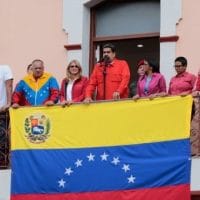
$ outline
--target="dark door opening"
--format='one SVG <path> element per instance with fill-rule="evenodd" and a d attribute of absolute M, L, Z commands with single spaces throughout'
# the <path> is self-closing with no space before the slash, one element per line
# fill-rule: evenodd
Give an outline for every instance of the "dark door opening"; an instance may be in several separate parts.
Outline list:
<path fill-rule="evenodd" d="M 116 54 L 118 59 L 123 59 L 127 61 L 129 65 L 131 74 L 131 77 L 129 85 L 130 87 L 130 96 L 134 96 L 136 88 L 136 83 L 138 79 L 137 68 L 137 64 L 139 60 L 143 59 L 147 59 L 151 61 L 152 61 L 159 66 L 160 52 L 160 44 L 159 37 L 152 37 L 150 38 L 142 38 L 130 39 L 122 40 L 101 42 L 97 42 L 95 46 L 97 47 L 96 54 L 96 60 L 98 61 L 102 56 L 102 49 L 103 45 L 109 42 L 113 43 L 116 47 Z"/>

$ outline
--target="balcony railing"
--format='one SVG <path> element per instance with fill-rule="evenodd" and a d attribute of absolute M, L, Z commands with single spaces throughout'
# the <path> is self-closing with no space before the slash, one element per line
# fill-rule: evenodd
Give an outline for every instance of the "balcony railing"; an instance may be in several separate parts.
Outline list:
<path fill-rule="evenodd" d="M 10 133 L 9 124 L 9 113 L 7 112 L 1 112 L 0 115 L 0 169 L 4 169 L 9 168 L 9 153 L 10 145 L 9 138 Z"/>

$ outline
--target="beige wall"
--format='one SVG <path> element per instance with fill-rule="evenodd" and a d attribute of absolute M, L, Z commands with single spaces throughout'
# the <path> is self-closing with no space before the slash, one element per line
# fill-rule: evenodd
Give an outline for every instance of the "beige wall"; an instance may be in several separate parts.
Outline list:
<path fill-rule="evenodd" d="M 67 36 L 62 29 L 63 15 L 62 17 L 63 5 L 63 0 L 0 0 L 0 64 L 8 64 L 11 66 L 14 76 L 16 82 L 25 75 L 27 66 L 33 59 L 38 58 L 44 60 L 47 71 L 52 73 L 60 82 L 60 80 L 65 72 L 65 68 L 67 61 L 66 59 L 67 55 L 63 45 L 67 43 Z"/>
<path fill-rule="evenodd" d="M 177 34 L 179 37 L 179 39 L 177 43 L 176 55 L 179 56 L 185 56 L 188 60 L 188 71 L 190 71 L 196 74 L 198 70 L 199 68 L 200 70 L 200 50 L 199 52 L 200 46 L 200 14 L 199 10 L 200 6 L 200 0 L 182 0 L 182 19 L 178 25 L 177 26 Z"/>

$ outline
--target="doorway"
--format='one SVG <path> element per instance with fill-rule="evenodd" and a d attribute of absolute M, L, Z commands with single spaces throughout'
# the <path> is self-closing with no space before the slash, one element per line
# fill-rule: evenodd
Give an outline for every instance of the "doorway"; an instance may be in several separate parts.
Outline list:
<path fill-rule="evenodd" d="M 116 55 L 118 59 L 121 59 L 126 60 L 130 68 L 131 75 L 130 84 L 129 82 L 130 88 L 130 96 L 134 96 L 136 88 L 136 83 L 138 79 L 137 68 L 137 63 L 142 59 L 146 59 L 151 61 L 156 64 L 159 69 L 160 51 L 160 46 L 159 37 L 151 37 L 149 38 L 140 38 L 123 40 L 111 41 L 97 42 L 95 46 L 96 46 L 95 59 L 96 62 L 102 58 L 102 49 L 103 45 L 109 42 L 110 42 L 116 46 Z"/>
<path fill-rule="evenodd" d="M 136 82 L 138 78 L 137 73 L 137 68 L 136 66 L 138 61 L 145 58 L 154 62 L 155 63 L 159 63 L 160 59 L 160 40 L 159 42 L 160 34 L 160 0 L 105 0 L 91 9 L 91 13 L 90 50 L 90 62 L 89 70 L 91 74 L 94 65 L 102 56 L 102 49 L 103 45 L 109 42 L 113 43 L 116 47 L 117 58 L 126 60 L 129 64 L 131 75 L 130 85 L 135 82 Z"/>

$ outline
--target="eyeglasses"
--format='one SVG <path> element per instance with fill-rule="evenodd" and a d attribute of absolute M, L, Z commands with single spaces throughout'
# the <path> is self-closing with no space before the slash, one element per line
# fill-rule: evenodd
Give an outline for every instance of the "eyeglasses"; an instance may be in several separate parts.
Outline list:
<path fill-rule="evenodd" d="M 174 65 L 175 68 L 185 67 L 186 66 L 180 65 Z"/>
<path fill-rule="evenodd" d="M 78 68 L 80 67 L 76 65 L 73 65 L 69 66 L 69 68 Z"/>

